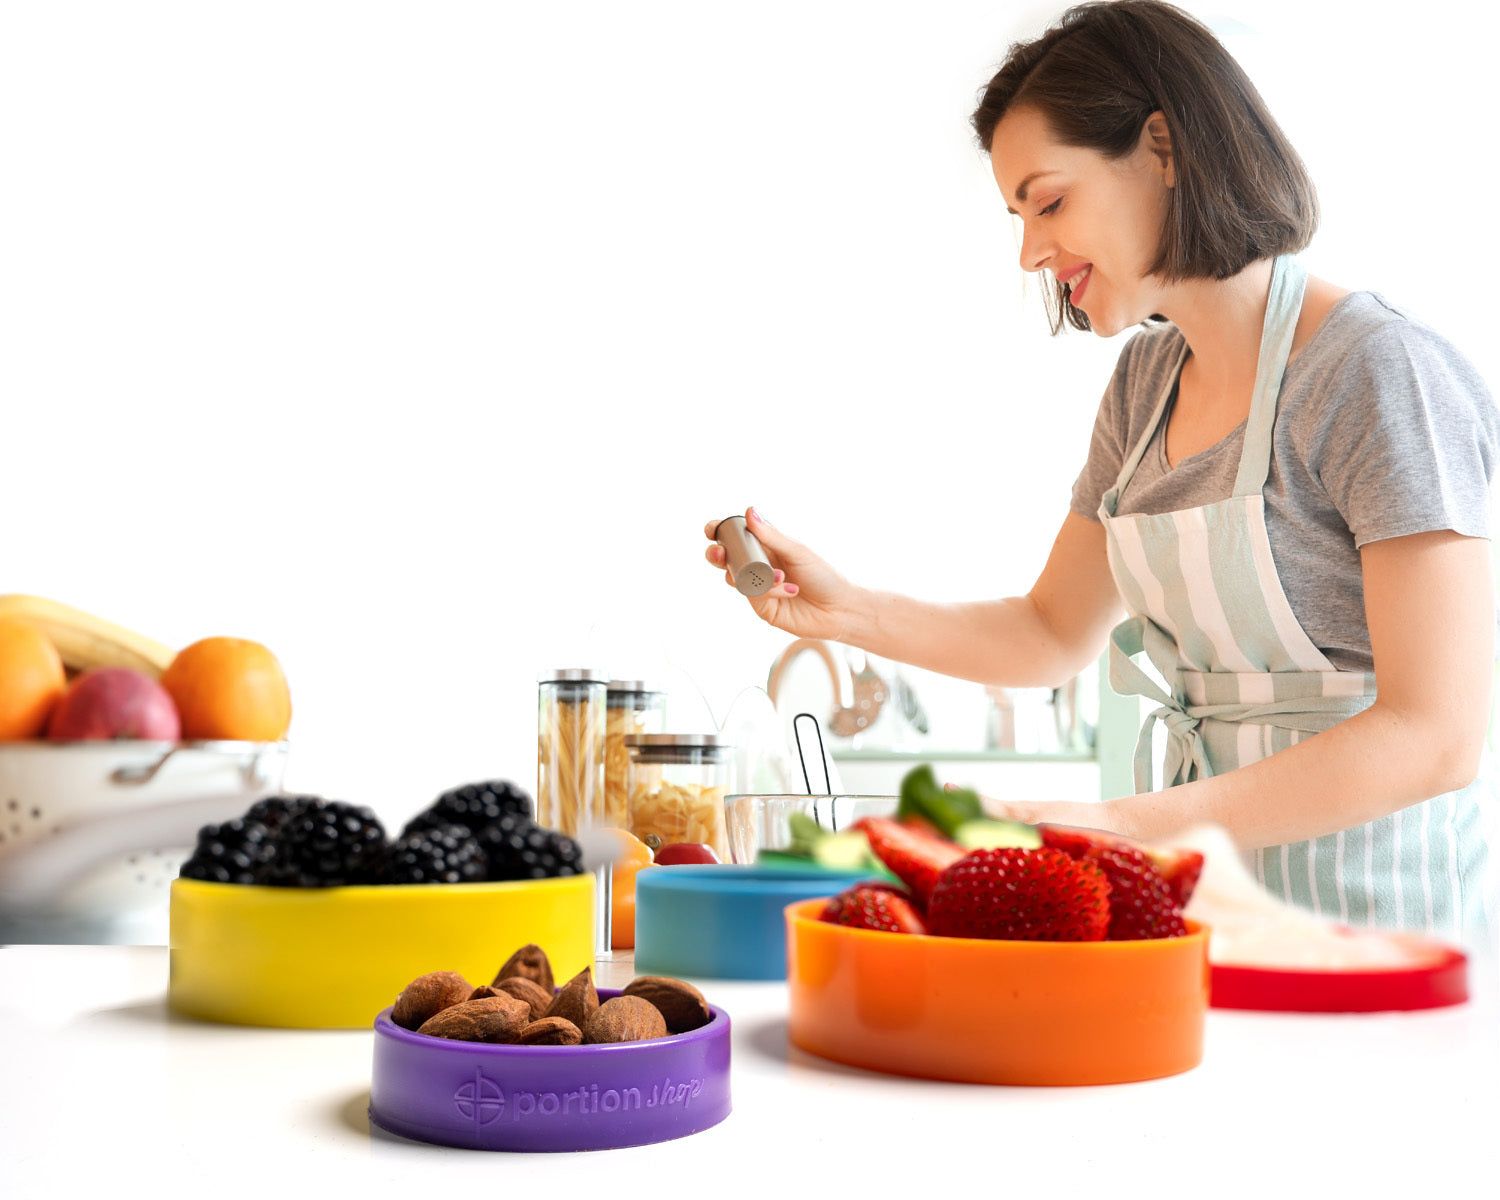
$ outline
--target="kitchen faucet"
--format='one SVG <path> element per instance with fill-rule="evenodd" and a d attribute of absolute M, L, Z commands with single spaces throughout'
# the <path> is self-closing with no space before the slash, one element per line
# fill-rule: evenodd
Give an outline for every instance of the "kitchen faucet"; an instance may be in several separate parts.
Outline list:
<path fill-rule="evenodd" d="M 798 639 L 785 648 L 772 663 L 766 691 L 775 705 L 783 675 L 791 662 L 805 652 L 814 652 L 825 663 L 834 687 L 834 708 L 828 719 L 828 729 L 838 737 L 852 737 L 873 726 L 888 695 L 886 684 L 871 666 L 867 655 L 856 673 L 846 659 L 835 653 L 829 642 L 812 639 Z"/>

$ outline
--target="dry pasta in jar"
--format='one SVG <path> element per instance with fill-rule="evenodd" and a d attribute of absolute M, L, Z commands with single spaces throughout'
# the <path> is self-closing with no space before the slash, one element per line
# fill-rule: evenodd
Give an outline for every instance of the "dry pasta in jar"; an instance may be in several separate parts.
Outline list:
<path fill-rule="evenodd" d="M 655 838 L 658 844 L 699 843 L 710 846 L 724 862 L 730 858 L 723 800 L 729 791 L 730 749 L 714 735 L 645 734 L 627 736 L 625 740 L 629 755 L 629 829 L 645 842 Z"/>
<path fill-rule="evenodd" d="M 537 811 L 537 823 L 572 836 L 600 821 L 603 815 L 607 678 L 603 674 L 583 669 L 563 669 L 543 677 L 539 683 Z"/>
<path fill-rule="evenodd" d="M 605 794 L 603 824 L 627 829 L 629 820 L 629 770 L 630 754 L 625 738 L 650 733 L 661 733 L 664 714 L 664 692 L 650 690 L 643 681 L 610 680 L 607 690 L 607 710 L 604 755 Z"/>

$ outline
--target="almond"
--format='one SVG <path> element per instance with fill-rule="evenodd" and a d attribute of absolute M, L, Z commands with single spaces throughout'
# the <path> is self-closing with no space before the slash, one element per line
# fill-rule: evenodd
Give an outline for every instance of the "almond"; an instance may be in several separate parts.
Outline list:
<path fill-rule="evenodd" d="M 638 996 L 619 995 L 600 1004 L 587 1019 L 582 1028 L 584 1044 L 601 1044 L 649 1040 L 667 1036 L 667 1027 L 661 1012 L 652 1004 Z"/>
<path fill-rule="evenodd" d="M 397 1025 L 410 1030 L 416 1030 L 433 1016 L 451 1006 L 468 1000 L 473 989 L 460 973 L 452 971 L 436 971 L 421 976 L 409 983 L 398 996 L 393 1005 L 391 1019 Z"/>
<path fill-rule="evenodd" d="M 702 1027 L 712 1019 L 711 1010 L 703 994 L 691 984 L 674 978 L 657 976 L 640 976 L 631 981 L 620 993 L 625 996 L 638 996 L 654 1005 L 662 1013 L 667 1029 L 672 1033 L 682 1033 Z"/>
<path fill-rule="evenodd" d="M 596 988 L 592 980 L 591 968 L 586 967 L 559 990 L 545 1011 L 544 1016 L 565 1018 L 583 1030 L 590 1015 L 600 1006 Z"/>
<path fill-rule="evenodd" d="M 522 1029 L 517 1039 L 518 1045 L 547 1045 L 570 1046 L 578 1045 L 582 1040 L 582 1033 L 572 1022 L 560 1017 L 547 1017 L 531 1022 Z"/>
<path fill-rule="evenodd" d="M 530 978 L 522 976 L 511 976 L 492 986 L 495 991 L 511 995 L 528 1003 L 533 1021 L 542 1018 L 547 1012 L 554 999 L 554 994 Z"/>
<path fill-rule="evenodd" d="M 464 1002 L 447 1007 L 433 1016 L 416 1031 L 420 1034 L 468 1042 L 513 1043 L 530 1020 L 530 1008 L 524 1001 L 503 994 Z"/>
<path fill-rule="evenodd" d="M 550 961 L 542 948 L 535 944 L 527 944 L 514 952 L 502 966 L 492 982 L 495 986 L 507 978 L 520 976 L 534 980 L 550 994 L 556 986 Z"/>

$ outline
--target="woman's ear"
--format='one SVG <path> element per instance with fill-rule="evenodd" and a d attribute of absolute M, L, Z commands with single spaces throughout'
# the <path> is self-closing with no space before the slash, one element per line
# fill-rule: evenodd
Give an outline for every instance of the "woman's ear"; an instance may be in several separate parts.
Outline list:
<path fill-rule="evenodd" d="M 1149 116 L 1143 127 L 1141 135 L 1141 147 L 1156 158 L 1161 167 L 1165 184 L 1169 188 L 1175 186 L 1175 167 L 1171 135 L 1165 116 L 1161 111 L 1156 111 Z"/>

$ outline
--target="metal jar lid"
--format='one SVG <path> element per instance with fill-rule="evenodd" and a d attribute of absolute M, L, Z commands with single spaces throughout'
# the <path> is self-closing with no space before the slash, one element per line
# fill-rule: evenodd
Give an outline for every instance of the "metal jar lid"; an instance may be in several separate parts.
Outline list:
<path fill-rule="evenodd" d="M 587 668 L 560 668 L 542 673 L 538 678 L 539 683 L 559 682 L 568 683 L 608 683 L 609 672 Z"/>
<path fill-rule="evenodd" d="M 622 708 L 656 703 L 664 698 L 664 692 L 651 687 L 646 681 L 613 679 L 608 682 L 607 689 L 608 706 L 612 708 Z"/>
<path fill-rule="evenodd" d="M 623 740 L 626 747 L 635 751 L 638 758 L 648 761 L 714 761 L 724 752 L 734 747 L 714 734 L 648 733 L 626 735 Z"/>

